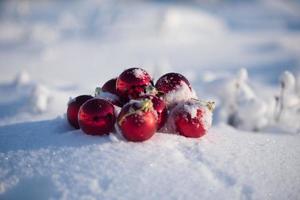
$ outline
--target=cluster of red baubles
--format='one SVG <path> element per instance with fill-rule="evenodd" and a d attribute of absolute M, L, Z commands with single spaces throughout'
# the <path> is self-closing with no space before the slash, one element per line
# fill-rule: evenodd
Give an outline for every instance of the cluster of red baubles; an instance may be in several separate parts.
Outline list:
<path fill-rule="evenodd" d="M 144 141 L 152 137 L 156 131 L 160 130 L 170 121 L 169 119 L 171 116 L 175 125 L 175 132 L 187 137 L 200 137 L 205 134 L 206 130 L 202 122 L 201 117 L 203 117 L 203 110 L 199 107 L 196 116 L 193 116 L 184 109 L 177 109 L 174 113 L 172 110 L 179 102 L 174 102 L 170 103 L 166 101 L 166 95 L 177 90 L 180 86 L 185 85 L 192 92 L 191 86 L 189 82 L 183 75 L 176 73 L 169 73 L 164 75 L 158 79 L 155 85 L 152 78 L 144 69 L 138 68 L 130 68 L 121 73 L 118 77 L 108 81 L 100 88 L 96 88 L 96 93 L 94 97 L 89 95 L 81 95 L 71 100 L 68 105 L 67 116 L 69 122 L 73 127 L 77 129 L 81 128 L 82 131 L 90 135 L 103 135 L 116 131 L 122 134 L 124 138 L 130 141 Z M 187 104 L 193 104 L 193 101 L 187 101 Z M 172 116 L 169 114 L 172 112 Z"/>

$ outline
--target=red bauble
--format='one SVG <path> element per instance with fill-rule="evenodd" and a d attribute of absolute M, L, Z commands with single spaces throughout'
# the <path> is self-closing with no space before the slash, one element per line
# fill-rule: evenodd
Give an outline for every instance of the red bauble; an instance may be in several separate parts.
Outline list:
<path fill-rule="evenodd" d="M 94 135 L 101 135 L 110 133 L 113 130 L 116 119 L 114 110 L 114 106 L 109 102 L 103 99 L 99 99 L 95 98 L 90 100 L 89 100 L 81 106 L 78 116 L 79 124 L 80 128 L 87 134 Z"/>
<path fill-rule="evenodd" d="M 107 92 L 117 95 L 116 86 L 116 84 L 117 78 L 115 78 L 108 80 L 102 87 L 102 91 L 105 92 Z"/>
<path fill-rule="evenodd" d="M 154 110 L 157 112 L 157 122 L 158 126 L 157 128 L 158 130 L 163 127 L 167 120 L 168 115 L 168 111 L 165 102 L 161 99 L 160 98 L 153 95 L 144 95 L 139 98 L 140 99 L 144 99 L 146 98 L 151 100 L 152 101 Z"/>
<path fill-rule="evenodd" d="M 121 107 L 128 101 L 123 98 L 120 97 L 117 92 L 116 88 L 116 84 L 117 78 L 112 78 L 114 79 L 111 79 L 105 83 L 104 84 L 98 94 L 96 94 L 96 96 L 104 99 L 119 107 Z M 97 93 L 97 89 L 96 92 Z"/>
<path fill-rule="evenodd" d="M 178 73 L 167 73 L 158 79 L 155 86 L 158 91 L 165 94 L 171 91 L 175 90 L 183 84 L 186 84 L 191 90 L 191 86 L 188 80 L 182 75 Z"/>
<path fill-rule="evenodd" d="M 157 115 L 153 109 L 152 100 L 146 99 L 140 101 L 136 100 L 135 102 L 130 102 L 123 107 L 119 115 L 117 120 L 118 126 L 122 134 L 128 141 L 141 142 L 147 140 L 153 136 L 157 129 Z"/>
<path fill-rule="evenodd" d="M 181 104 L 177 105 L 172 112 L 171 117 L 173 118 L 175 127 L 177 132 L 179 132 L 179 134 L 187 137 L 196 138 L 203 136 L 211 126 L 212 115 L 211 111 L 208 107 L 210 106 L 208 105 L 204 106 L 199 104 L 198 102 L 192 100 Z"/>
<path fill-rule="evenodd" d="M 68 121 L 74 128 L 79 129 L 78 118 L 78 113 L 81 105 L 83 104 L 90 99 L 94 98 L 90 95 L 81 95 L 71 100 L 68 105 L 67 112 L 67 117 Z"/>
<path fill-rule="evenodd" d="M 139 68 L 130 68 L 121 73 L 117 80 L 116 86 L 117 92 L 120 96 L 126 99 L 133 99 L 137 98 L 143 94 L 147 93 L 146 92 L 147 87 L 153 85 L 152 79 L 150 75 L 143 69 Z"/>

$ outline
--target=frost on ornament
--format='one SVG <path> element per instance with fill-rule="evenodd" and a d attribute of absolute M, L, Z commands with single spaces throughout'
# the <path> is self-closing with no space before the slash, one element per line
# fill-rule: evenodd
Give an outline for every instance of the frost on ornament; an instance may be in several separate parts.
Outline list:
<path fill-rule="evenodd" d="M 192 89 L 191 85 L 187 79 L 182 74 L 176 73 L 167 73 L 158 79 L 155 85 L 156 88 L 161 95 L 162 93 L 162 97 L 166 104 L 168 108 L 172 108 L 172 107 L 176 106 L 176 104 L 186 101 L 192 98 L 197 98 L 195 93 Z"/>
<path fill-rule="evenodd" d="M 138 78 L 141 79 L 143 79 L 144 78 L 146 73 L 145 72 L 145 71 L 140 68 L 137 68 L 133 70 L 133 75 Z"/>
<path fill-rule="evenodd" d="M 212 126 L 212 119 L 214 106 L 214 102 L 207 102 L 195 99 L 190 99 L 189 101 L 178 103 L 172 110 L 169 116 L 167 124 L 164 128 L 164 132 L 173 133 L 178 133 L 181 135 L 188 137 L 200 137 L 207 133 L 208 129 Z"/>
<path fill-rule="evenodd" d="M 187 84 L 181 83 L 183 84 L 178 85 L 175 89 L 170 91 L 164 95 L 163 94 L 163 98 L 165 101 L 167 106 L 170 107 L 176 106 L 176 104 L 183 102 L 184 102 L 193 98 L 195 98 L 196 100 L 197 97 L 196 93 L 192 90 L 191 90 Z"/>

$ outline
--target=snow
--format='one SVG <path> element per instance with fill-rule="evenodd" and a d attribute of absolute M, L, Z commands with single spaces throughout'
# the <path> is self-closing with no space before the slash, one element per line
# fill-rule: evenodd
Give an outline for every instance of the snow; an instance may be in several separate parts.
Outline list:
<path fill-rule="evenodd" d="M 25 85 L 29 83 L 30 83 L 30 77 L 28 73 L 29 72 L 23 71 L 21 71 L 16 77 L 14 83 L 15 86 L 20 86 Z"/>
<path fill-rule="evenodd" d="M 145 73 L 142 69 L 138 68 L 136 69 L 134 69 L 133 72 L 134 76 L 138 78 L 142 78 L 141 79 L 145 78 Z"/>
<path fill-rule="evenodd" d="M 172 90 L 167 93 L 163 95 L 163 98 L 166 103 L 166 104 L 168 107 L 172 107 L 176 106 L 176 103 L 180 103 L 188 100 L 192 98 L 197 98 L 196 93 L 192 91 L 191 90 L 189 86 L 186 83 L 182 82 L 181 83 L 176 89 Z"/>
<path fill-rule="evenodd" d="M 116 95 L 109 92 L 104 92 L 100 89 L 102 88 L 96 88 L 95 97 L 109 100 L 113 102 L 119 101 L 119 97 Z"/>
<path fill-rule="evenodd" d="M 71 4 L 66 1 L 23 1 L 12 0 L 1 2 L 0 11 L 0 191 L 0 199 L 192 199 L 298 199 L 300 195 L 300 126 L 300 51 L 299 47 L 300 3 L 292 0 L 218 1 L 192 0 L 187 3 L 176 1 L 134 1 L 104 0 L 76 1 Z M 170 72 L 178 72 L 188 78 L 193 88 L 192 92 L 182 89 L 183 93 L 171 96 L 169 100 L 179 97 L 184 101 L 197 93 L 200 99 L 216 101 L 216 108 L 213 114 L 213 125 L 206 135 L 199 139 L 190 139 L 178 135 L 158 132 L 148 141 L 141 143 L 127 142 L 117 130 L 108 136 L 98 137 L 86 135 L 68 125 L 65 115 L 69 98 L 84 94 L 94 94 L 94 89 L 122 72 L 126 67 L 142 67 L 157 80 L 161 75 Z"/>
<path fill-rule="evenodd" d="M 185 104 L 184 103 L 183 107 L 185 111 L 190 114 L 191 118 L 193 118 L 197 117 L 197 107 L 195 105 Z"/>
<path fill-rule="evenodd" d="M 240 132 L 224 125 L 214 127 L 208 135 L 200 140 L 189 139 L 173 135 L 158 133 L 150 140 L 144 143 L 137 144 L 123 141 L 112 141 L 110 136 L 98 137 L 87 136 L 78 131 L 63 131 L 65 123 L 63 118 L 49 121 L 25 123 L 1 128 L 1 184 L 4 199 L 22 197 L 26 195 L 32 197 L 33 186 L 38 186 L 42 190 L 49 191 L 42 194 L 44 198 L 73 199 L 80 199 L 89 197 L 91 199 L 154 199 L 164 197 L 164 199 L 184 198 L 193 199 L 253 199 L 281 199 L 286 198 L 297 199 L 300 180 L 298 174 L 299 158 L 299 142 L 291 135 L 283 135 L 255 134 L 247 132 Z M 3 131 L 13 133 L 12 130 L 22 129 L 8 137 L 3 137 Z M 20 138 L 26 138 L 24 134 L 28 135 L 26 141 L 21 143 Z M 44 132 L 38 132 L 42 127 Z"/>

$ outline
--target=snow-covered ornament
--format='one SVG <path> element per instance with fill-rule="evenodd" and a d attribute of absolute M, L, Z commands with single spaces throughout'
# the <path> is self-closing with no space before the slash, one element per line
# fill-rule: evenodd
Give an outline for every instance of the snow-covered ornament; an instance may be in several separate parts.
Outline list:
<path fill-rule="evenodd" d="M 153 83 L 152 78 L 144 69 L 138 68 L 129 68 L 121 73 L 118 78 L 116 82 L 116 89 L 119 96 L 127 100 L 131 99 L 135 99 L 142 95 L 146 94 L 147 90 L 147 88 L 153 86 Z"/>
<path fill-rule="evenodd" d="M 167 73 L 158 79 L 155 85 L 155 86 L 158 91 L 158 92 L 162 94 L 162 97 L 169 108 L 176 106 L 176 104 L 189 100 L 193 98 L 197 98 L 196 94 L 195 93 L 192 89 L 191 85 L 187 79 L 182 75 L 178 73 Z"/>
<path fill-rule="evenodd" d="M 191 100 L 178 104 L 172 111 L 169 118 L 168 122 L 170 126 L 170 130 L 178 132 L 181 135 L 188 137 L 197 138 L 205 135 L 212 124 L 212 119 L 213 111 L 215 107 L 215 102 L 207 102 L 195 99 L 191 99 Z"/>

